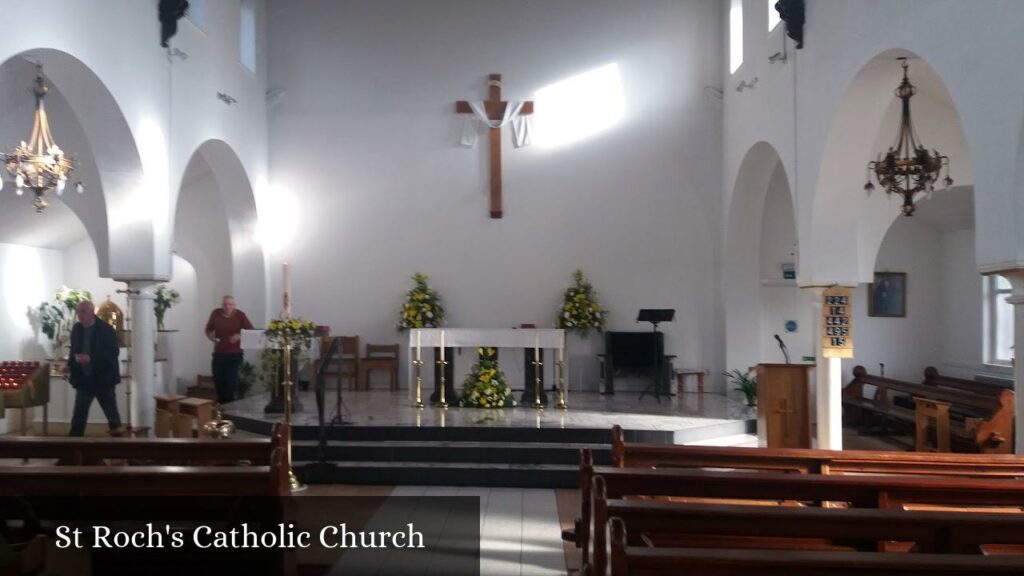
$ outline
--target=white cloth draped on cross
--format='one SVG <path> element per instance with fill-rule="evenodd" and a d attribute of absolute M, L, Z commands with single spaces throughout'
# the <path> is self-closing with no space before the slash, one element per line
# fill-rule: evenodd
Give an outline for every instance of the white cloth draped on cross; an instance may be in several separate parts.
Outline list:
<path fill-rule="evenodd" d="M 505 108 L 503 116 L 500 120 L 492 120 L 488 117 L 484 101 L 468 101 L 469 106 L 474 114 L 465 117 L 460 142 L 463 147 L 471 148 L 476 145 L 478 138 L 478 123 L 483 123 L 490 128 L 501 128 L 511 123 L 514 148 L 529 146 L 531 142 L 530 129 L 530 116 L 520 114 L 524 101 L 509 101 Z"/>

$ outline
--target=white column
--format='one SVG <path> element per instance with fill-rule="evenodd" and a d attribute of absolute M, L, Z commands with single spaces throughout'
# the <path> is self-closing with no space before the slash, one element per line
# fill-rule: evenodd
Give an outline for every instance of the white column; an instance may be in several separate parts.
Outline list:
<path fill-rule="evenodd" d="M 1013 289 L 1013 293 L 1006 301 L 1014 306 L 1014 360 L 1017 353 L 1024 349 L 1024 269 L 1017 269 L 999 273 L 1009 280 Z M 1014 377 L 1015 405 L 1015 417 L 1014 448 L 1016 454 L 1024 454 L 1024 425 L 1021 425 L 1021 417 L 1024 413 L 1024 363 L 1019 364 L 1014 361 L 1013 373 Z"/>
<path fill-rule="evenodd" d="M 824 358 L 823 353 L 822 316 L 824 287 L 806 287 L 812 295 L 813 318 L 812 316 L 814 345 L 816 360 L 815 380 L 816 404 L 816 447 L 820 449 L 842 450 L 842 414 L 841 393 L 842 387 L 841 358 Z"/>
<path fill-rule="evenodd" d="M 154 292 L 155 282 L 143 280 L 128 281 L 128 288 L 133 291 L 129 296 L 131 311 L 131 333 L 132 361 L 129 385 L 131 386 L 130 395 L 132 422 L 133 427 L 153 427 L 155 406 L 153 398 L 155 392 L 155 342 L 156 324 L 154 308 Z M 126 415 L 122 414 L 122 420 L 126 420 Z M 129 393 L 126 388 L 122 393 Z"/>

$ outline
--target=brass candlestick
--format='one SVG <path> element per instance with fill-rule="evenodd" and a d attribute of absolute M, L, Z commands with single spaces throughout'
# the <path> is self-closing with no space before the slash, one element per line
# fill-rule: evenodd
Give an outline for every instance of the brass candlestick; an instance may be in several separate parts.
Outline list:
<path fill-rule="evenodd" d="M 446 382 L 445 373 L 448 362 L 443 359 L 443 352 L 442 355 L 442 359 L 437 361 L 437 364 L 441 366 L 440 373 L 440 381 L 439 401 L 438 406 L 442 408 L 447 408 L 448 404 L 446 400 L 446 395 L 445 391 L 446 387 Z"/>
<path fill-rule="evenodd" d="M 559 360 L 557 363 L 559 387 L 558 388 L 559 399 L 556 405 L 557 408 L 564 410 L 568 408 L 566 401 L 565 388 L 564 367 L 565 363 L 564 360 Z"/>
<path fill-rule="evenodd" d="M 533 407 L 538 410 L 543 410 L 543 404 L 541 400 L 541 395 L 542 391 L 541 386 L 541 372 L 543 363 L 539 361 L 535 350 L 535 361 L 533 362 L 535 373 L 535 395 Z"/>
<path fill-rule="evenodd" d="M 422 401 L 421 394 L 422 380 L 421 373 L 423 361 L 418 358 L 413 361 L 415 368 L 416 399 L 414 406 L 419 409 L 425 408 Z"/>
<path fill-rule="evenodd" d="M 292 430 L 292 408 L 291 353 L 291 347 L 290 338 L 285 330 L 284 335 L 283 357 L 284 367 L 284 380 L 282 384 L 285 396 L 285 421 L 289 430 Z M 286 450 L 286 464 L 288 472 L 288 481 L 289 487 L 293 492 L 303 490 L 307 487 L 300 482 L 294 472 L 292 464 L 292 436 L 290 433 Z"/>

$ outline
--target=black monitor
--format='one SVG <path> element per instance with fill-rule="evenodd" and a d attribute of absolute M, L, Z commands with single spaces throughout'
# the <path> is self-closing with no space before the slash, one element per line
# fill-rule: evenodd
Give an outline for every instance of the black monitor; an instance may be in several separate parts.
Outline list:
<path fill-rule="evenodd" d="M 656 324 L 663 322 L 670 322 L 674 320 L 675 309 L 640 309 L 637 318 L 637 322 L 649 322 Z"/>

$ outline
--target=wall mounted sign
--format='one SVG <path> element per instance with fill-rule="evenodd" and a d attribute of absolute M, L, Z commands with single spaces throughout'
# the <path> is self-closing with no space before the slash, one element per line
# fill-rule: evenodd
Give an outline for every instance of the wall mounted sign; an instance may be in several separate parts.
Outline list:
<path fill-rule="evenodd" d="M 822 322 L 823 356 L 827 358 L 853 358 L 852 321 L 852 288 L 835 286 L 825 290 L 823 295 Z"/>

